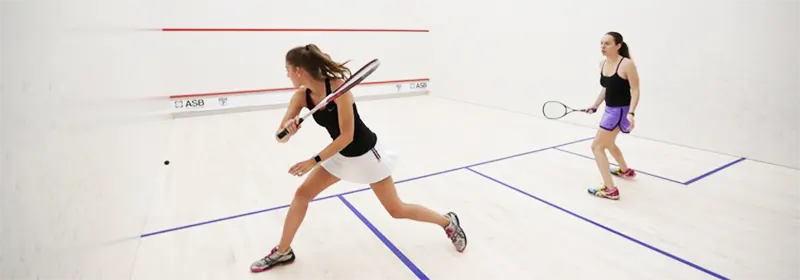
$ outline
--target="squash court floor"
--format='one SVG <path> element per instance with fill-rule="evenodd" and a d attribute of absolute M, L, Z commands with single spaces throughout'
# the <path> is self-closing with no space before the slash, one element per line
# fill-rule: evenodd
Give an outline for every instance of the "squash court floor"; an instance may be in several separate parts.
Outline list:
<path fill-rule="evenodd" d="M 800 171 L 740 158 L 639 138 L 635 134 L 618 136 L 618 143 L 631 166 L 640 172 L 634 180 L 615 179 L 621 190 L 621 200 L 612 201 L 591 196 L 585 190 L 602 182 L 589 147 L 596 130 L 427 95 L 357 103 L 364 120 L 379 136 L 382 143 L 399 154 L 400 161 L 394 177 L 402 200 L 427 206 L 437 211 L 458 213 L 469 240 L 465 253 L 456 252 L 440 227 L 390 217 L 367 186 L 341 182 L 326 190 L 311 205 L 293 244 L 297 257 L 296 263 L 259 274 L 250 274 L 248 265 L 265 254 L 279 241 L 284 216 L 297 186 L 303 179 L 286 174 L 290 166 L 319 152 L 330 140 L 324 129 L 309 121 L 288 144 L 278 144 L 272 138 L 284 110 L 267 110 L 172 119 L 158 118 L 60 126 L 58 132 L 38 132 L 36 149 L 23 149 L 6 156 L 17 163 L 4 181 L 2 279 L 280 279 L 799 279 L 800 255 L 799 191 Z"/>

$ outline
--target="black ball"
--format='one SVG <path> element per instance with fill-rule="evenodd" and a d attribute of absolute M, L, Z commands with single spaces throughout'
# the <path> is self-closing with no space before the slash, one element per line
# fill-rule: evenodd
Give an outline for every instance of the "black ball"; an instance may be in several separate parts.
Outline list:
<path fill-rule="evenodd" d="M 167 160 L 168 161 L 164 161 L 164 165 L 169 165 L 170 162 Z"/>

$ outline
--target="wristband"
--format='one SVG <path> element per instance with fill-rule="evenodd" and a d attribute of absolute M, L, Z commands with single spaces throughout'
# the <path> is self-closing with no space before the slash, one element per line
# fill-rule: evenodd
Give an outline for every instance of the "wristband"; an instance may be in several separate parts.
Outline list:
<path fill-rule="evenodd" d="M 634 116 L 636 115 L 634 114 L 636 113 L 632 112 L 627 113 L 631 115 Z"/>

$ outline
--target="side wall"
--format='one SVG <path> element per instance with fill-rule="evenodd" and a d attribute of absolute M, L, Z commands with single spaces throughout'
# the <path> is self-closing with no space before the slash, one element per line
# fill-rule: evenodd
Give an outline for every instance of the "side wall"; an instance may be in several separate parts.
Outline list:
<path fill-rule="evenodd" d="M 433 61 L 448 67 L 438 67 L 432 77 L 436 82 L 435 95 L 541 116 L 541 105 L 548 100 L 558 100 L 575 107 L 590 106 L 599 93 L 600 40 L 605 31 L 621 32 L 629 45 L 641 75 L 641 99 L 637 111 L 637 127 L 632 136 L 648 138 L 800 168 L 800 116 L 797 109 L 800 99 L 798 55 L 800 27 L 798 2 L 785 0 L 747 1 L 570 1 L 522 1 L 498 0 L 489 5 L 467 4 L 454 7 L 443 2 L 435 2 L 432 29 Z M 596 128 L 601 114 L 590 116 L 576 114 L 561 120 L 588 127 Z"/>

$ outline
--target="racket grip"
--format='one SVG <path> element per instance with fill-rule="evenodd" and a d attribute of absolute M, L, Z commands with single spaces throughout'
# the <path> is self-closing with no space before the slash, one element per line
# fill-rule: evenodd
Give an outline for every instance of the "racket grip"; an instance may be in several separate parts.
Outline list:
<path fill-rule="evenodd" d="M 285 128 L 277 135 L 278 139 L 281 139 L 285 137 L 288 133 L 288 130 L 289 129 Z M 298 125 L 302 123 L 303 123 L 304 119 L 305 118 L 300 118 L 298 121 Z"/>
<path fill-rule="evenodd" d="M 283 138 L 288 134 L 288 131 L 285 127 L 277 136 L 278 139 L 282 139 Z"/>

